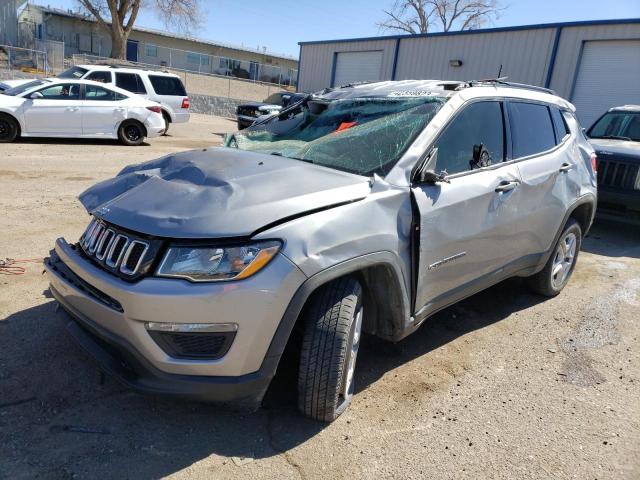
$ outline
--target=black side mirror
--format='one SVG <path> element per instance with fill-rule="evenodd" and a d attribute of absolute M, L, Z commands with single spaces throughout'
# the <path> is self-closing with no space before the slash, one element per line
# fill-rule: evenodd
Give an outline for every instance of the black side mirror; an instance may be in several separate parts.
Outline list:
<path fill-rule="evenodd" d="M 473 154 L 472 159 L 470 162 L 470 166 L 472 170 L 475 169 L 489 166 L 491 163 L 491 157 L 489 152 L 482 143 L 473 146 Z"/>

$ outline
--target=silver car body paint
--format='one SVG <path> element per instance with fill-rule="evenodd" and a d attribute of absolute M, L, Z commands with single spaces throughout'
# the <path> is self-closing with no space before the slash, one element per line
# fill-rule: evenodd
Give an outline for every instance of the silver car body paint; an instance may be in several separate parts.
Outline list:
<path fill-rule="evenodd" d="M 590 169 L 591 148 L 580 132 L 580 125 L 568 114 L 571 135 L 553 150 L 529 159 L 521 159 L 451 176 L 451 183 L 411 186 L 411 170 L 432 145 L 443 128 L 466 104 L 478 99 L 522 99 L 555 104 L 572 113 L 574 106 L 558 97 L 537 91 L 497 86 L 479 86 L 453 91 L 437 81 L 404 81 L 359 86 L 320 94 L 325 99 L 365 96 L 436 95 L 449 99 L 384 178 L 359 176 L 276 156 L 219 148 L 175 154 L 155 161 L 127 168 L 118 176 L 94 186 L 81 195 L 81 201 L 90 213 L 119 226 L 148 235 L 179 239 L 209 239 L 211 243 L 228 238 L 281 239 L 284 245 L 274 261 L 253 277 L 242 281 L 196 285 L 183 280 L 148 277 L 132 285 L 92 265 L 61 239 L 55 249 L 75 273 L 123 304 L 125 314 L 116 314 L 101 306 L 49 268 L 49 277 L 59 299 L 103 326 L 129 338 L 158 370 L 193 375 L 235 376 L 256 372 L 294 294 L 310 281 L 359 259 L 385 257 L 403 289 L 403 323 L 393 335 L 396 340 L 411 332 L 428 314 L 507 276 L 534 272 L 550 248 L 572 206 L 585 197 L 595 203 L 596 179 Z M 166 356 L 145 331 L 144 321 L 198 323 L 238 323 L 238 337 L 225 357 L 217 361 L 177 360 Z M 418 268 L 414 273 L 412 247 L 414 228 L 419 229 Z M 499 194 L 494 189 L 502 182 L 518 182 L 516 189 Z M 559 171 L 566 161 L 574 166 L 566 174 Z"/>

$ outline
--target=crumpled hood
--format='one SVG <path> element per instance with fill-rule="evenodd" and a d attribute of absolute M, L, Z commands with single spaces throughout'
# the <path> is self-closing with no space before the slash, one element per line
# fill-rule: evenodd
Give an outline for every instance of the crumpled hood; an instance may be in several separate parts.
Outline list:
<path fill-rule="evenodd" d="M 88 212 L 120 227 L 155 236 L 177 238 L 213 238 L 249 236 L 258 229 L 284 219 L 331 206 L 364 198 L 371 191 L 368 178 L 282 157 L 220 147 L 174 154 L 152 161 L 127 167 L 114 178 L 101 182 L 82 193 L 79 198 Z"/>
<path fill-rule="evenodd" d="M 640 142 L 614 139 L 606 139 L 590 138 L 589 141 L 597 152 L 605 155 L 609 154 L 633 156 L 640 157 Z"/>

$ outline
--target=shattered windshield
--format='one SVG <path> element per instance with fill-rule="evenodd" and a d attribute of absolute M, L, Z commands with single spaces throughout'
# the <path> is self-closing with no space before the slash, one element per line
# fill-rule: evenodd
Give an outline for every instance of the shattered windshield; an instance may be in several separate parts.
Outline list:
<path fill-rule="evenodd" d="M 386 175 L 416 137 L 432 119 L 446 101 L 445 97 L 424 96 L 420 97 L 371 97 L 340 99 L 329 102 L 321 100 L 309 100 L 265 123 L 227 137 L 225 146 L 244 150 L 283 156 L 366 176 L 374 174 Z"/>

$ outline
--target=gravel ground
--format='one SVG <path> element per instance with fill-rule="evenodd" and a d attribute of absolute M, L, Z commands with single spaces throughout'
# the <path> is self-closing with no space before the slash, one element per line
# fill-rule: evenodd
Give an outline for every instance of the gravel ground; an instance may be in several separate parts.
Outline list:
<path fill-rule="evenodd" d="M 25 276 L 0 276 L 0 478 L 222 478 L 283 479 L 345 478 L 640 479 L 640 352 L 638 318 L 640 303 L 640 229 L 598 223 L 585 243 L 572 281 L 559 297 L 549 300 L 529 294 L 518 279 L 507 281 L 438 314 L 413 335 L 395 346 L 365 337 L 356 374 L 357 390 L 351 409 L 329 426 L 302 419 L 296 412 L 294 394 L 282 385 L 274 389 L 269 406 L 253 414 L 234 413 L 214 406 L 136 395 L 100 374 L 64 332 L 65 313 L 55 309 L 39 264 L 28 264 Z M 177 151 L 220 143 L 220 133 L 234 129 L 232 121 L 197 115 L 189 125 L 172 125 L 171 136 L 152 140 L 149 147 L 127 148 L 112 143 L 32 140 L 0 147 L 0 210 L 3 214 L 0 238 L 0 258 L 44 257 L 59 235 L 76 240 L 89 219 L 75 197 L 87 187 L 116 173 L 125 165 Z"/>

